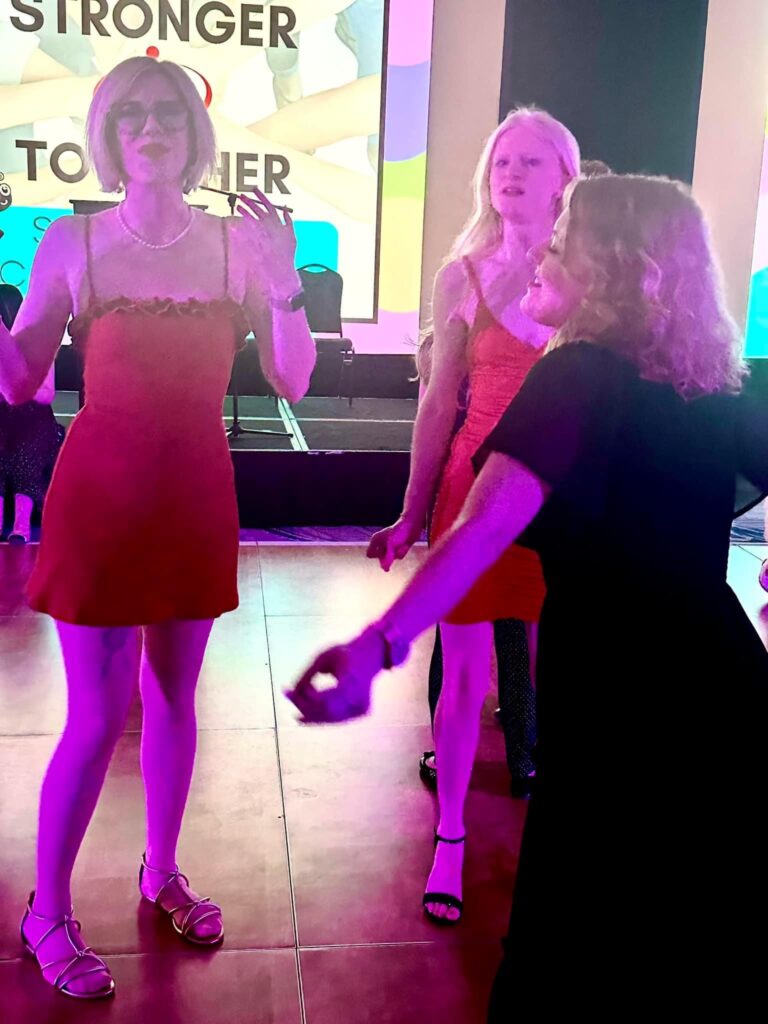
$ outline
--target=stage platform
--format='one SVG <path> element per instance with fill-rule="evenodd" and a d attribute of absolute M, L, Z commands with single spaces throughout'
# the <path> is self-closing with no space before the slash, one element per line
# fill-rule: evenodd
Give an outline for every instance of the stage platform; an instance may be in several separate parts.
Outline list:
<path fill-rule="evenodd" d="M 353 398 L 307 397 L 295 405 L 267 396 L 239 398 L 240 425 L 249 430 L 279 431 L 282 435 L 248 434 L 230 440 L 242 527 L 248 529 L 312 525 L 316 526 L 373 525 L 390 522 L 399 515 L 408 475 L 411 439 L 417 404 L 416 398 Z M 60 423 L 66 428 L 78 410 L 78 394 L 70 391 L 58 391 L 53 408 Z M 232 398 L 227 396 L 223 412 L 226 427 L 232 425 Z"/>
<path fill-rule="evenodd" d="M 365 542 L 375 526 L 388 525 L 399 516 L 409 472 L 411 442 L 417 403 L 413 398 L 345 398 L 307 397 L 295 405 L 265 396 L 240 398 L 240 424 L 247 429 L 281 431 L 283 436 L 248 434 L 229 441 L 235 470 L 243 540 L 255 539 L 264 541 Z M 734 522 L 731 540 L 736 544 L 764 544 L 764 510 L 760 506 Z M 59 391 L 53 406 L 58 420 L 66 429 L 79 408 L 77 392 Z M 223 418 L 228 428 L 232 422 L 232 399 L 226 398 Z"/>

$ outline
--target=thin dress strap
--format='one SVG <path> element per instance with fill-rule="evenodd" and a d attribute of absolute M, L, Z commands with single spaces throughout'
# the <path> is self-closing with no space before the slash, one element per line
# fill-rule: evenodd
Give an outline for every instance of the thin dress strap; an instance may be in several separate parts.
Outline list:
<path fill-rule="evenodd" d="M 479 301 L 483 301 L 483 296 L 482 289 L 477 271 L 472 262 L 469 256 L 464 256 L 462 260 L 467 273 L 468 278 L 476 294 Z"/>
<path fill-rule="evenodd" d="M 85 242 L 86 264 L 86 274 L 89 290 L 89 300 L 87 306 L 96 303 L 96 292 L 94 287 L 93 278 L 91 243 L 91 226 L 90 215 L 86 215 L 85 220 Z"/>
<path fill-rule="evenodd" d="M 485 302 L 482 288 L 477 270 L 471 260 L 469 256 L 463 256 L 462 261 L 473 292 L 477 300 L 477 304 L 471 317 L 470 330 L 472 332 L 476 331 L 485 320 L 491 315 Z M 482 315 L 485 319 L 481 320 L 481 310 Z"/>
<path fill-rule="evenodd" d="M 228 297 L 230 281 L 229 278 L 229 233 L 228 229 L 227 218 L 221 218 L 222 233 L 223 239 L 224 273 L 224 298 Z"/>

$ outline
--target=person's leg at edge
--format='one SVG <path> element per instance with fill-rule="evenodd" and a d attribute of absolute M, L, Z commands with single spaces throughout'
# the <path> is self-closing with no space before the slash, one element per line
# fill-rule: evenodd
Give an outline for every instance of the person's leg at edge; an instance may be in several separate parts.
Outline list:
<path fill-rule="evenodd" d="M 441 623 L 440 627 L 444 662 L 443 686 L 435 717 L 435 734 L 439 813 L 438 834 L 446 839 L 459 839 L 465 835 L 464 808 L 479 738 L 480 714 L 490 681 L 490 658 L 492 639 L 492 626 L 488 623 L 457 625 Z M 463 844 L 437 843 L 432 871 L 427 882 L 426 891 L 448 893 L 462 899 Z M 455 920 L 460 916 L 457 909 L 437 903 L 428 905 L 427 909 L 436 916 Z"/>

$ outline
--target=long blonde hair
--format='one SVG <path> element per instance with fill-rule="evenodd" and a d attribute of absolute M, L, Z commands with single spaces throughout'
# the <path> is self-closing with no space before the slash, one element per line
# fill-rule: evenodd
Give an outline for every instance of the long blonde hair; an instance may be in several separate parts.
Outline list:
<path fill-rule="evenodd" d="M 479 258 L 488 255 L 496 249 L 502 240 L 502 218 L 491 204 L 490 177 L 494 151 L 499 140 L 513 126 L 523 124 L 532 128 L 537 135 L 554 149 L 559 159 L 563 173 L 564 184 L 578 176 L 580 172 L 580 153 L 578 143 L 573 135 L 563 124 L 546 112 L 533 107 L 519 107 L 509 113 L 487 139 L 476 168 L 473 180 L 473 209 L 467 222 L 454 241 L 445 263 L 467 256 Z"/>
<path fill-rule="evenodd" d="M 717 392 L 739 392 L 748 369 L 741 354 L 742 338 L 724 303 L 721 274 L 703 213 L 684 184 L 664 178 L 614 175 L 578 180 L 566 190 L 565 201 L 569 214 L 565 238 L 565 260 L 571 250 L 592 280 L 583 302 L 550 341 L 549 349 L 580 339 L 594 340 L 631 359 L 644 379 L 671 384 L 686 399 Z"/>
<path fill-rule="evenodd" d="M 563 124 L 546 112 L 531 106 L 516 108 L 508 114 L 486 140 L 473 176 L 473 208 L 468 220 L 455 239 L 440 269 L 451 263 L 469 256 L 481 259 L 494 251 L 502 242 L 503 220 L 491 203 L 490 177 L 494 151 L 499 140 L 513 126 L 523 124 L 531 127 L 540 138 L 554 149 L 561 165 L 564 185 L 580 174 L 580 153 L 578 143 L 573 135 Z M 431 368 L 431 351 L 433 340 L 433 325 L 431 318 L 421 332 L 416 355 L 416 367 L 419 378 L 426 382 Z"/>

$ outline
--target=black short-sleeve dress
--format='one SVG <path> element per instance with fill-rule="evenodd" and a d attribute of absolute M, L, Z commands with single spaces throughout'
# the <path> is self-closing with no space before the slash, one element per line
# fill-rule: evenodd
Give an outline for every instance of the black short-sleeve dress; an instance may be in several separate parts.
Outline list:
<path fill-rule="evenodd" d="M 768 653 L 726 580 L 731 519 L 768 492 L 768 409 L 748 396 L 714 395 L 686 402 L 669 386 L 643 380 L 633 365 L 605 347 L 581 341 L 555 350 L 537 365 L 480 453 L 478 463 L 492 451 L 505 453 L 531 469 L 552 487 L 551 495 L 523 539 L 541 555 L 547 590 L 541 621 L 537 680 L 538 730 L 537 778 L 525 828 L 505 962 L 496 984 L 491 1020 L 506 1019 L 525 993 L 542 1008 L 568 991 L 580 1008 L 602 1008 L 617 1020 L 641 999 L 661 999 L 664 990 L 694 1000 L 741 975 L 741 991 L 751 977 L 752 928 L 764 926 L 768 741 Z"/>

